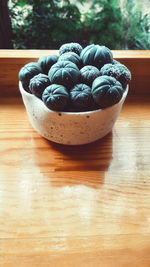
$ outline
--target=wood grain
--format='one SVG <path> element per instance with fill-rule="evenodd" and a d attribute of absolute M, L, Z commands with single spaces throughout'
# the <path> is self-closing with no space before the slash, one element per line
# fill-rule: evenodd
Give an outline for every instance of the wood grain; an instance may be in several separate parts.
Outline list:
<path fill-rule="evenodd" d="M 52 143 L 41 137 L 33 130 L 28 120 L 21 98 L 1 98 L 0 113 L 0 266 L 23 266 L 88 267 L 103 267 L 107 266 L 116 267 L 128 266 L 145 267 L 150 267 L 150 141 L 150 122 L 149 118 L 150 112 L 149 97 L 138 96 L 128 97 L 112 132 L 102 139 L 92 144 L 81 146 L 65 146 Z"/>
<path fill-rule="evenodd" d="M 44 55 L 53 54 L 59 53 L 57 50 L 0 50 L 0 88 L 1 88 L 0 92 L 0 96 L 9 95 L 11 94 L 12 96 L 19 95 L 18 86 L 18 73 L 21 67 L 30 62 L 37 61 L 38 58 Z M 113 52 L 114 58 L 118 60 L 129 68 L 132 74 L 132 81 L 130 85 L 130 89 L 129 94 L 149 94 L 150 88 L 149 80 L 150 74 L 150 51 L 132 51 L 118 50 Z"/>

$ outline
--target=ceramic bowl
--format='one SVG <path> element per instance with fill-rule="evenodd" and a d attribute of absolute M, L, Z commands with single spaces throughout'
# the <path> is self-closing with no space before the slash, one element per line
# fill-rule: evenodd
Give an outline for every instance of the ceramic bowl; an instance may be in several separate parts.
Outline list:
<path fill-rule="evenodd" d="M 103 137 L 109 133 L 112 129 L 117 118 L 120 112 L 128 92 L 128 86 L 125 90 L 121 100 L 116 104 L 110 107 L 104 109 L 100 109 L 92 111 L 82 112 L 59 112 L 53 111 L 47 108 L 43 102 L 38 98 L 31 94 L 30 94 L 23 89 L 21 82 L 19 82 L 19 87 L 22 97 L 28 116 L 30 122 L 34 129 L 42 136 L 51 141 L 62 144 L 71 145 L 78 145 L 90 143 L 95 141 Z"/>

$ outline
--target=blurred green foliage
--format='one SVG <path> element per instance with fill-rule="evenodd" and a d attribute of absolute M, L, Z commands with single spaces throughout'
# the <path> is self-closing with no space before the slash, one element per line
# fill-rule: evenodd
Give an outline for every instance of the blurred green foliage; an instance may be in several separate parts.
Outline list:
<path fill-rule="evenodd" d="M 90 8 L 86 11 L 82 13 L 77 4 L 88 5 L 88 0 L 76 0 L 74 5 L 70 0 L 11 0 L 10 11 L 12 22 L 14 48 L 41 49 L 58 49 L 63 43 L 72 42 L 78 42 L 84 46 L 91 43 L 96 43 L 105 45 L 112 49 L 150 49 L 150 30 L 149 19 L 147 15 L 143 15 L 141 11 L 135 6 L 135 0 L 125 0 L 122 7 L 119 0 L 91 0 Z"/>

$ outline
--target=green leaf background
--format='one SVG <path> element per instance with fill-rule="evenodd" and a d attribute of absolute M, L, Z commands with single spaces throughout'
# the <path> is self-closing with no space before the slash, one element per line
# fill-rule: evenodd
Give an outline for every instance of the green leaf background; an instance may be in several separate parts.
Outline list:
<path fill-rule="evenodd" d="M 140 5 L 137 5 L 135 0 L 91 0 L 90 5 L 88 0 L 78 0 L 74 1 L 66 0 L 12 0 L 11 3 L 10 13 L 12 22 L 14 48 L 29 49 L 58 49 L 63 43 L 72 42 L 78 42 L 84 46 L 91 43 L 96 43 L 105 45 L 112 49 L 150 49 L 150 19 L 147 14 L 143 14 L 140 8 Z M 79 7 L 81 4 L 83 8 L 88 5 L 91 7 L 84 10 L 85 12 L 81 11 Z"/>

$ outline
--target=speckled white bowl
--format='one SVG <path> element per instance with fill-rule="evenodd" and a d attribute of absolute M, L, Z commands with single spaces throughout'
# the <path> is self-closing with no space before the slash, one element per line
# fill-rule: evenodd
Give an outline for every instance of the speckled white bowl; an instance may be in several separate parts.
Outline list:
<path fill-rule="evenodd" d="M 71 145 L 77 145 L 90 143 L 99 139 L 105 136 L 111 131 L 114 124 L 121 110 L 123 104 L 128 92 L 128 86 L 126 89 L 120 102 L 112 106 L 105 109 L 101 109 L 93 111 L 83 112 L 58 112 L 49 110 L 41 100 L 33 95 L 25 91 L 22 86 L 21 82 L 19 82 L 19 87 L 26 110 L 30 121 L 34 129 L 42 136 L 51 141 L 62 144 Z"/>

